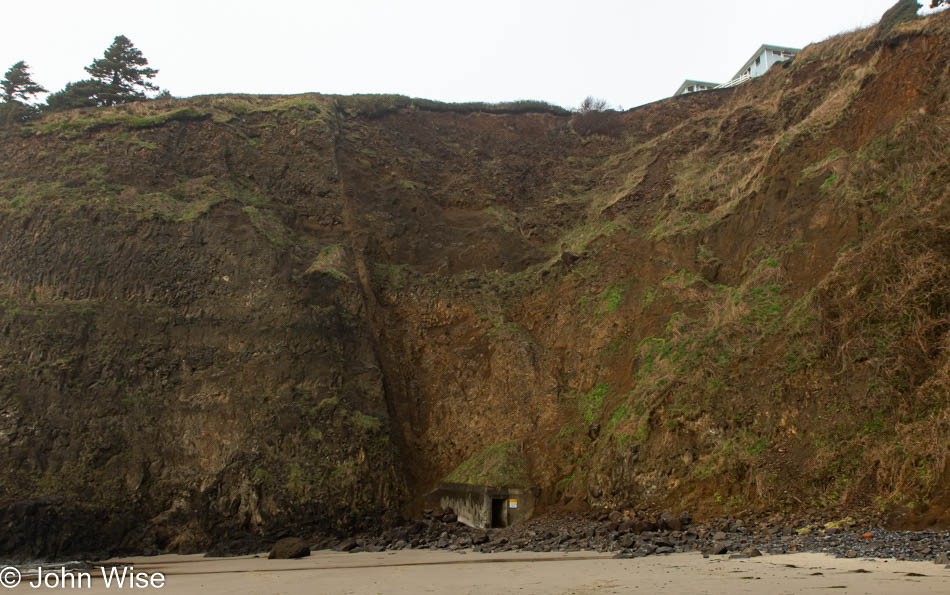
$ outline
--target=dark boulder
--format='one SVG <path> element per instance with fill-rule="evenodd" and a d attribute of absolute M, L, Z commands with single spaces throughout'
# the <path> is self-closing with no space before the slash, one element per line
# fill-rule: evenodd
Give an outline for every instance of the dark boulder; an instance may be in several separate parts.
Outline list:
<path fill-rule="evenodd" d="M 360 544 L 353 538 L 346 538 L 338 544 L 335 549 L 346 552 L 351 551 L 357 548 Z"/>
<path fill-rule="evenodd" d="M 291 559 L 305 557 L 310 555 L 310 549 L 308 544 L 299 538 L 289 537 L 280 540 L 273 545 L 268 557 L 270 559 Z"/>
<path fill-rule="evenodd" d="M 671 513 L 665 512 L 660 515 L 657 520 L 657 525 L 660 530 L 671 531 L 680 531 L 682 527 L 681 519 L 673 516 Z"/>
<path fill-rule="evenodd" d="M 638 519 L 630 525 L 630 531 L 634 533 L 641 533 L 655 531 L 657 527 L 656 523 L 646 520 Z"/>
<path fill-rule="evenodd" d="M 728 542 L 715 542 L 702 549 L 702 553 L 708 555 L 723 555 L 727 553 L 732 546 L 732 544 Z"/>

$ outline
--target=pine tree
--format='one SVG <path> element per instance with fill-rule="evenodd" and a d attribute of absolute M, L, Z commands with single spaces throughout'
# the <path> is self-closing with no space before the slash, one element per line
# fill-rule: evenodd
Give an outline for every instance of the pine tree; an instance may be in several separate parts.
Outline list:
<path fill-rule="evenodd" d="M 154 91 L 159 89 L 149 81 L 157 74 L 158 70 L 148 67 L 148 62 L 139 49 L 135 48 L 130 40 L 123 35 L 118 35 L 105 51 L 103 58 L 94 60 L 92 64 L 84 68 L 94 81 L 98 81 L 103 87 L 103 92 L 99 97 L 99 105 L 111 105 L 144 99 L 146 91 Z"/>
<path fill-rule="evenodd" d="M 0 83 L 1 90 L 0 97 L 5 102 L 18 102 L 25 103 L 31 99 L 36 94 L 46 92 L 46 89 L 34 82 L 30 76 L 28 64 L 21 60 L 13 65 L 5 74 L 4 78 Z"/>
<path fill-rule="evenodd" d="M 50 109 L 57 110 L 88 107 L 95 107 L 103 105 L 100 98 L 107 94 L 111 95 L 109 87 L 95 80 L 88 79 L 80 81 L 67 83 L 64 89 L 50 94 L 47 98 L 47 104 Z"/>

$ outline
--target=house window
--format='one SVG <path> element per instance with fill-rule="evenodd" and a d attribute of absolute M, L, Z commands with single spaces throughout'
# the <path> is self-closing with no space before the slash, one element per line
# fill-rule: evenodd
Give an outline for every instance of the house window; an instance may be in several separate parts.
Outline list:
<path fill-rule="evenodd" d="M 761 57 L 757 57 L 755 61 L 755 65 L 757 66 L 760 65 Z"/>

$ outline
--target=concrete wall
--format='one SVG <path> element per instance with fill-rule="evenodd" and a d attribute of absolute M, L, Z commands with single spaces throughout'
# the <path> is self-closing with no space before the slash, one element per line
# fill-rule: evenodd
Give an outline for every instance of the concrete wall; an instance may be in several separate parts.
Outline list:
<path fill-rule="evenodd" d="M 508 497 L 505 508 L 507 514 L 506 525 L 510 525 L 530 518 L 533 514 L 539 494 L 539 489 L 522 489 L 510 488 L 507 495 Z M 516 506 L 512 507 L 513 500 Z"/>
<path fill-rule="evenodd" d="M 443 492 L 439 498 L 439 504 L 442 509 L 450 508 L 455 512 L 460 522 L 476 528 L 491 528 L 491 499 L 484 493 L 457 491 L 459 492 Z"/>

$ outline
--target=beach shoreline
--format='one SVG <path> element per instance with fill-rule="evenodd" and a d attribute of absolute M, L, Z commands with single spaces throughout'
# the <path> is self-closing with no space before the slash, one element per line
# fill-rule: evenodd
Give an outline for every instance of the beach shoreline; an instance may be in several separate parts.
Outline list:
<path fill-rule="evenodd" d="M 121 589 L 185 594 L 318 593 L 582 593 L 666 592 L 689 593 L 796 593 L 814 589 L 845 588 L 852 593 L 950 593 L 950 568 L 930 562 L 841 558 L 815 553 L 782 554 L 748 558 L 681 553 L 633 559 L 616 559 L 611 553 L 581 552 L 538 553 L 534 552 L 477 553 L 466 550 L 455 552 L 424 550 L 349 553 L 319 550 L 304 558 L 288 560 L 268 560 L 266 553 L 228 558 L 212 558 L 201 555 L 168 555 L 114 559 L 90 565 L 91 585 L 57 587 L 59 591 L 80 590 L 85 593 L 110 593 L 118 588 L 99 578 L 99 567 L 126 569 L 152 577 L 160 574 L 164 580 L 162 588 L 147 586 Z M 34 591 L 35 576 L 24 575 L 23 582 L 13 592 Z M 43 571 L 50 572 L 57 566 L 52 564 Z"/>

